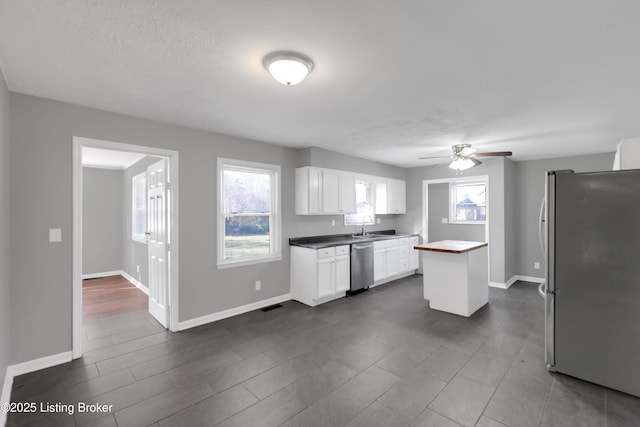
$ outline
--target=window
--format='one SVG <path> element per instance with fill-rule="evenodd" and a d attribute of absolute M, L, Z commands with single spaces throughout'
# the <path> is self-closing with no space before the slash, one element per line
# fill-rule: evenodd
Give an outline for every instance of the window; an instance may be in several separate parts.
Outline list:
<path fill-rule="evenodd" d="M 218 177 L 219 181 L 218 192 L 218 267 L 222 268 L 277 260 L 281 260 L 280 223 L 280 166 L 218 158 Z"/>
<path fill-rule="evenodd" d="M 458 182 L 456 183 L 450 183 L 450 222 L 455 223 L 484 223 L 486 220 L 486 182 Z"/>
<path fill-rule="evenodd" d="M 363 225 L 363 220 L 365 225 L 371 225 L 375 223 L 375 216 L 373 196 L 373 185 L 369 182 L 356 180 L 355 187 L 356 209 L 356 213 L 352 214 L 346 214 L 344 223 L 347 225 Z"/>
<path fill-rule="evenodd" d="M 132 178 L 132 239 L 143 243 L 147 243 L 146 239 L 147 223 L 147 207 L 146 184 L 146 173 L 144 172 L 137 175 Z"/>

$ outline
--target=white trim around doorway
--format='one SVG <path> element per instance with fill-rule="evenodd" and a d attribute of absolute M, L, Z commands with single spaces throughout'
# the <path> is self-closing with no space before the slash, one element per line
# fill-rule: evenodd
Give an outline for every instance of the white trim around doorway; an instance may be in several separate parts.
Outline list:
<path fill-rule="evenodd" d="M 72 143 L 72 177 L 73 205 L 72 278 L 72 358 L 76 359 L 82 357 L 82 222 L 82 147 L 91 147 L 138 153 L 154 156 L 164 157 L 169 160 L 171 175 L 172 197 L 170 209 L 171 221 L 171 244 L 169 292 L 170 299 L 169 316 L 169 331 L 179 331 L 178 292 L 179 242 L 178 238 L 179 174 L 179 155 L 177 151 L 145 146 L 134 145 L 74 136 Z"/>

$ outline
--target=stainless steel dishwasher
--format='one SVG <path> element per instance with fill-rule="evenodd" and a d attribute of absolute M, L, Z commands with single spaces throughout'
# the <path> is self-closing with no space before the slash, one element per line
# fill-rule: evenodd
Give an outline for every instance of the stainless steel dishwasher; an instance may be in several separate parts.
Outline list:
<path fill-rule="evenodd" d="M 351 244 L 351 254 L 350 258 L 351 262 L 351 283 L 348 295 L 352 295 L 364 291 L 374 284 L 374 267 L 373 263 L 374 259 L 374 247 L 373 242 Z"/>

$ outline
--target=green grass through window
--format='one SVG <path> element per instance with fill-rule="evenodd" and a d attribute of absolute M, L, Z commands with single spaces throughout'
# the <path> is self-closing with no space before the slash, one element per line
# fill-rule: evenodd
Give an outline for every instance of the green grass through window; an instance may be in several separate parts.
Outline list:
<path fill-rule="evenodd" d="M 235 258 L 246 257 L 269 254 L 270 252 L 270 245 L 269 234 L 265 235 L 235 236 L 225 236 L 225 258 Z"/>

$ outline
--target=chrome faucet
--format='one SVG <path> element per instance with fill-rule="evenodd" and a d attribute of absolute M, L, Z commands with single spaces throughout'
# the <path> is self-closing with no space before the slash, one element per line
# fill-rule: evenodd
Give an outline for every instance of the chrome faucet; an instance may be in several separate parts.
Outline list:
<path fill-rule="evenodd" d="M 373 222 L 373 219 L 368 215 L 363 217 L 361 229 L 361 235 L 364 236 L 366 235 L 366 231 L 365 222 L 367 218 L 372 222 Z"/>

